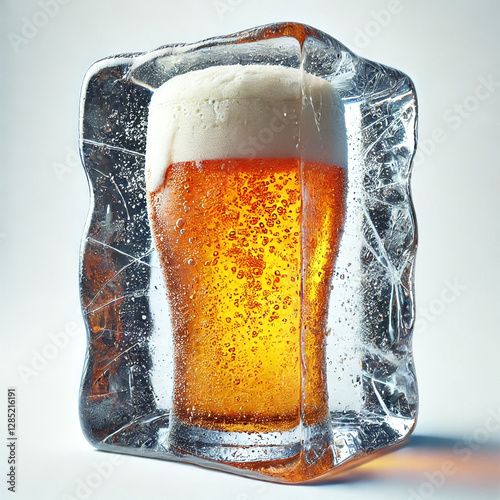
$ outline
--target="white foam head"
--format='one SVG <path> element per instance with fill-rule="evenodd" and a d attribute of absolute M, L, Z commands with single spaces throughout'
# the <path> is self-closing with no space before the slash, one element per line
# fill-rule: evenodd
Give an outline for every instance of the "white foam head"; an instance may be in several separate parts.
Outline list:
<path fill-rule="evenodd" d="M 321 78 L 302 72 L 298 69 L 277 66 L 255 65 L 217 66 L 180 75 L 169 80 L 154 92 L 149 108 L 146 156 L 146 186 L 148 191 L 153 192 L 161 186 L 168 166 L 176 162 L 234 158 L 298 158 L 346 167 L 346 135 L 342 101 L 330 83 Z"/>

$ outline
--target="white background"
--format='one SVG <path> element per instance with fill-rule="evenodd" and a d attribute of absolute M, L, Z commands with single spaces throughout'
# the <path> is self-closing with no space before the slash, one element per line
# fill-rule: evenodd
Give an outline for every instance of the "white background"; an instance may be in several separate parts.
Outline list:
<path fill-rule="evenodd" d="M 500 411 L 499 337 L 499 163 L 498 159 L 500 99 L 500 2 L 496 0 L 307 0 L 200 0 L 46 0 L 46 4 L 57 4 L 49 16 L 43 14 L 43 0 L 0 0 L 0 302 L 1 359 L 0 424 L 0 477 L 6 478 L 7 458 L 2 438 L 6 432 L 6 387 L 18 388 L 18 492 L 12 497 L 3 478 L 0 482 L 0 498 L 38 499 L 101 498 L 258 500 L 286 498 L 391 499 L 437 498 L 441 499 L 500 498 L 500 483 L 487 483 L 475 468 L 500 439 L 490 423 Z M 333 36 L 360 55 L 401 70 L 411 76 L 418 91 L 420 152 L 414 167 L 412 187 L 419 228 L 416 280 L 418 318 L 414 347 L 421 402 L 417 434 L 449 439 L 445 441 L 431 440 L 427 466 L 419 453 L 418 440 L 371 469 L 372 474 L 321 486 L 284 486 L 264 483 L 187 465 L 125 456 L 112 465 L 113 455 L 94 451 L 80 433 L 77 408 L 78 392 L 86 342 L 78 295 L 78 262 L 80 241 L 89 205 L 89 194 L 84 172 L 75 156 L 77 148 L 79 92 L 86 69 L 97 60 L 117 53 L 146 51 L 168 43 L 190 42 L 276 21 L 303 21 Z M 415 457 L 415 467 L 403 475 L 391 474 L 383 467 L 398 463 Z M 438 482 L 443 453 L 461 469 Z M 59 334 L 67 343 L 54 351 L 50 334 Z M 27 24 L 35 21 L 40 25 L 30 31 Z M 478 441 L 486 441 L 481 449 L 474 450 Z M 498 468 L 499 454 L 490 463 Z M 456 451 L 470 449 L 470 457 Z"/>

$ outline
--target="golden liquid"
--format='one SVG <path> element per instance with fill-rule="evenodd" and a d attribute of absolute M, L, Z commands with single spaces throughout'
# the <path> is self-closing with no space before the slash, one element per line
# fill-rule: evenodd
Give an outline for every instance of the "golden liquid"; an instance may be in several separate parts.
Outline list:
<path fill-rule="evenodd" d="M 344 218 L 344 171 L 339 167 L 290 159 L 232 159 L 176 163 L 168 167 L 162 187 L 150 194 L 149 207 L 153 233 L 167 287 L 173 320 L 174 348 L 174 413 L 181 422 L 215 430 L 251 432 L 272 432 L 289 430 L 299 424 L 301 416 L 309 426 L 328 417 L 324 349 L 330 284 Z"/>

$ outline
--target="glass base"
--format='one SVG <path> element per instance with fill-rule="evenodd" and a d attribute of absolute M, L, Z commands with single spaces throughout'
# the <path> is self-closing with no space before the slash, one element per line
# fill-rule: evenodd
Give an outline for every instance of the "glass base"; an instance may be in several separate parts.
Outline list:
<path fill-rule="evenodd" d="M 179 420 L 175 415 L 171 415 L 169 438 L 169 444 L 172 449 L 210 460 L 225 462 L 264 462 L 288 459 L 298 455 L 301 451 L 305 438 L 316 442 L 319 440 L 324 441 L 324 446 L 331 441 L 331 425 L 327 422 L 306 427 L 299 425 L 288 431 L 267 432 L 228 432 L 217 430 L 213 430 L 187 424 Z"/>

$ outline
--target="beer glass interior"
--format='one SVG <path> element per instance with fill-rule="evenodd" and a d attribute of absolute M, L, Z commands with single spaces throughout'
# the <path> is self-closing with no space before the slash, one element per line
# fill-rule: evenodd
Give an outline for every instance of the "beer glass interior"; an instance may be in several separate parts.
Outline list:
<path fill-rule="evenodd" d="M 296 67 L 253 64 L 209 67 L 174 77 L 156 91 L 150 104 L 146 161 L 146 181 L 151 228 L 166 286 L 173 334 L 174 370 L 172 426 L 169 443 L 181 450 L 219 460 L 263 461 L 288 459 L 300 453 L 303 428 L 328 448 L 330 441 L 325 346 L 332 279 L 344 221 L 346 185 L 345 128 L 342 103 L 331 83 Z"/>

